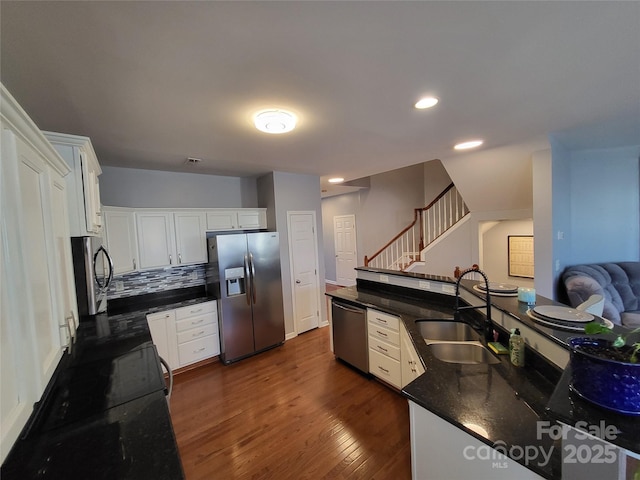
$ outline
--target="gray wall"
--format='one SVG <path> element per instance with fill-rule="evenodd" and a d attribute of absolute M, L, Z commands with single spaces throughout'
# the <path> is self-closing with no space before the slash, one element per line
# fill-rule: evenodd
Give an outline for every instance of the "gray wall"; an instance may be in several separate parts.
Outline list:
<path fill-rule="evenodd" d="M 258 195 L 261 201 L 265 201 L 268 211 L 274 212 L 275 226 L 280 235 L 281 268 L 283 284 L 283 293 L 285 324 L 285 331 L 288 336 L 295 334 L 293 306 L 293 282 L 290 271 L 291 265 L 289 255 L 289 249 L 287 219 L 287 212 L 294 211 L 314 211 L 316 215 L 316 228 L 318 243 L 320 292 L 321 321 L 327 318 L 326 304 L 324 297 L 325 262 L 324 258 L 321 203 L 320 190 L 320 180 L 318 176 L 277 172 L 258 178 Z M 272 221 L 268 217 L 268 222 Z"/>
<path fill-rule="evenodd" d="M 354 214 L 356 219 L 356 232 L 358 252 L 358 265 L 363 265 L 364 255 L 371 256 L 413 221 L 413 209 L 424 206 L 424 164 L 416 165 L 376 175 L 370 176 L 370 187 L 357 192 L 322 199 L 322 221 L 325 232 L 324 237 L 326 280 L 336 281 L 333 217 L 337 215 Z"/>
<path fill-rule="evenodd" d="M 242 208 L 263 207 L 258 205 L 256 179 L 252 178 L 231 177 L 188 173 L 157 171 L 104 166 L 100 178 L 101 204 L 111 206 L 149 208 L 155 207 L 162 208 Z"/>

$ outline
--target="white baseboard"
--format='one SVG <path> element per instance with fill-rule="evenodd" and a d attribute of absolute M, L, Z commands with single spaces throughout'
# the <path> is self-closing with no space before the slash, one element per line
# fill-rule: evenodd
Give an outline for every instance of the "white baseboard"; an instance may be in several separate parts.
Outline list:
<path fill-rule="evenodd" d="M 296 332 L 290 332 L 285 335 L 285 341 L 291 340 L 292 339 L 298 336 Z"/>
<path fill-rule="evenodd" d="M 333 285 L 338 285 L 338 283 L 336 281 L 325 279 L 325 283 Z"/>

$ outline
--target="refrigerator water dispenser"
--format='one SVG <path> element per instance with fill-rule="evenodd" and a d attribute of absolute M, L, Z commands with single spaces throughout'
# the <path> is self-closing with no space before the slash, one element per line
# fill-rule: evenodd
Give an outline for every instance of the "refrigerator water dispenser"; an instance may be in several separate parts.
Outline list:
<path fill-rule="evenodd" d="M 226 287 L 227 291 L 227 296 L 243 295 L 245 293 L 244 280 L 244 267 L 237 267 L 235 268 L 229 268 L 224 270 Z"/>

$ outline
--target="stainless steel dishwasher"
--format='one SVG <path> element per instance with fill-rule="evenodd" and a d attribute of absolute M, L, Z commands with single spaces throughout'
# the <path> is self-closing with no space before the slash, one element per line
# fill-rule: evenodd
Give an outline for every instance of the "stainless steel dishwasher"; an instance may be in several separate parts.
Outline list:
<path fill-rule="evenodd" d="M 334 352 L 334 355 L 365 373 L 369 374 L 367 321 L 366 310 L 350 304 L 341 302 L 334 298 L 332 301 L 332 325 Z"/>

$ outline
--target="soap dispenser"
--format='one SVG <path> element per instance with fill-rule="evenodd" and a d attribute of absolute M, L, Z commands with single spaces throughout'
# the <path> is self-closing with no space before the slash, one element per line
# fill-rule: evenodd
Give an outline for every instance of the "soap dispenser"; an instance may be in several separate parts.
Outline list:
<path fill-rule="evenodd" d="M 523 339 L 518 328 L 516 328 L 511 330 L 511 333 L 509 341 L 510 360 L 513 365 L 519 367 L 523 367 L 525 363 L 524 354 L 524 350 L 525 348 Z"/>

